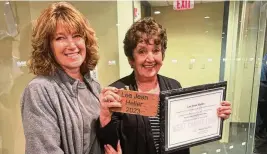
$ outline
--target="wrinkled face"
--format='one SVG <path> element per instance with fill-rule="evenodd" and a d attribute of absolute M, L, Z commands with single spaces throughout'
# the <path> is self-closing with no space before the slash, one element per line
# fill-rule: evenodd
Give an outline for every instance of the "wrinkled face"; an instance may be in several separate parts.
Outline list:
<path fill-rule="evenodd" d="M 86 50 L 85 41 L 81 35 L 75 32 L 77 31 L 73 30 L 68 31 L 63 25 L 59 24 L 57 24 L 56 31 L 51 41 L 51 48 L 57 62 L 65 71 L 80 70 L 80 67 L 84 61 L 86 56 Z"/>
<path fill-rule="evenodd" d="M 136 74 L 139 79 L 147 79 L 151 78 L 156 77 L 156 76 L 162 65 L 162 61 L 163 59 L 161 45 L 160 43 L 158 44 L 155 43 L 155 39 L 151 39 L 148 41 L 146 41 L 141 39 L 137 45 L 133 52 L 133 60 L 129 60 L 130 65 L 132 66 L 135 72 L 135 76 Z"/>

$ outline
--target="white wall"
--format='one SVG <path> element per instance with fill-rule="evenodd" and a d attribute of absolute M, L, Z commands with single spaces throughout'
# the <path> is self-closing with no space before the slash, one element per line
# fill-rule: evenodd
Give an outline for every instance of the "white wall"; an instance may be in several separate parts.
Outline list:
<path fill-rule="evenodd" d="M 133 5 L 131 1 L 118 1 L 117 4 L 117 11 L 118 35 L 118 39 L 119 65 L 119 77 L 121 78 L 128 75 L 132 72 L 132 70 L 129 65 L 128 62 L 127 58 L 124 53 L 123 45 L 123 41 L 126 33 L 128 29 L 129 29 L 133 22 Z"/>
<path fill-rule="evenodd" d="M 160 71 L 161 74 L 174 78 L 181 82 L 182 86 L 184 87 L 215 82 L 219 81 L 220 64 L 221 54 L 222 31 L 224 2 L 218 2 L 216 3 L 211 3 L 195 4 L 194 9 L 181 11 L 175 11 L 172 6 L 164 7 L 152 7 L 152 16 L 167 30 L 168 42 L 164 64 Z M 155 15 L 153 11 L 159 11 L 162 13 Z M 191 64 L 191 59 L 195 59 L 195 63 Z M 209 19 L 205 19 L 204 16 L 209 16 Z M 177 62 L 173 62 L 173 60 L 177 60 Z"/>

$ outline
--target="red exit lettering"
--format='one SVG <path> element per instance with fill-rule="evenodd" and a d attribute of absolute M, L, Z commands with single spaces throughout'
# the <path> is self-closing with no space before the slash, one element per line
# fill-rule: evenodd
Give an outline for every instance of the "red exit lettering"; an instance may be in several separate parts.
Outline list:
<path fill-rule="evenodd" d="M 190 8 L 190 0 L 180 0 L 182 1 L 177 1 L 177 9 L 186 9 Z"/>

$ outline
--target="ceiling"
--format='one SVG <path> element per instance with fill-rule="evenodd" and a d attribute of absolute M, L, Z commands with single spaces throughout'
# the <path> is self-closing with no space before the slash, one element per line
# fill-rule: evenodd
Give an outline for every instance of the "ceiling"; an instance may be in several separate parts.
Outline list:
<path fill-rule="evenodd" d="M 152 7 L 167 6 L 172 6 L 173 4 L 173 0 L 154 0 L 152 1 L 148 1 Z M 194 3 L 197 4 L 205 3 L 216 2 L 220 2 L 225 0 L 211 0 L 213 1 L 209 0 L 195 0 Z"/>

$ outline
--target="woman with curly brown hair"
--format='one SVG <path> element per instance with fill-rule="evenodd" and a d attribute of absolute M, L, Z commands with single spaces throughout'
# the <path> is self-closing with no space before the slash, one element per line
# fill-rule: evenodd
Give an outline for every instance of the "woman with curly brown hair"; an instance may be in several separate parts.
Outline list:
<path fill-rule="evenodd" d="M 25 89 L 23 94 L 21 108 L 23 124 L 26 141 L 26 154 L 99 154 L 103 153 L 96 138 L 95 127 L 96 120 L 99 116 L 100 106 L 99 93 L 100 95 L 100 85 L 90 75 L 90 70 L 93 70 L 98 61 L 98 47 L 96 41 L 94 30 L 90 27 L 85 17 L 69 3 L 61 2 L 52 4 L 44 10 L 35 23 L 32 36 L 32 45 L 33 49 L 29 63 L 30 71 L 37 76 L 31 81 Z"/>
<path fill-rule="evenodd" d="M 145 18 L 136 22 L 135 22 L 127 32 L 124 41 L 124 52 L 128 59 L 130 65 L 133 69 L 133 73 L 111 84 L 111 87 L 122 88 L 129 87 L 130 90 L 158 94 L 162 91 L 181 88 L 181 86 L 179 82 L 175 80 L 158 74 L 159 71 L 163 63 L 163 61 L 167 47 L 167 37 L 165 29 L 152 18 Z M 118 96 L 115 91 L 107 93 L 103 97 L 105 101 L 102 101 L 97 133 L 101 143 L 105 145 L 110 144 L 115 148 L 119 139 L 123 154 L 155 154 L 159 153 L 160 145 L 160 129 L 159 114 L 155 117 L 148 117 L 137 115 L 123 113 L 112 113 L 111 108 L 115 107 L 119 107 L 117 99 Z M 225 119 L 228 118 L 231 113 L 230 103 L 225 101 L 221 103 L 223 105 L 218 108 L 218 116 Z M 174 154 L 190 154 L 189 149 L 184 149 Z M 115 153 L 114 149 L 109 150 Z"/>

